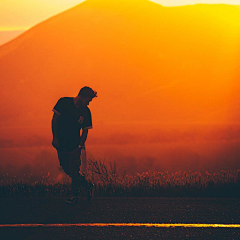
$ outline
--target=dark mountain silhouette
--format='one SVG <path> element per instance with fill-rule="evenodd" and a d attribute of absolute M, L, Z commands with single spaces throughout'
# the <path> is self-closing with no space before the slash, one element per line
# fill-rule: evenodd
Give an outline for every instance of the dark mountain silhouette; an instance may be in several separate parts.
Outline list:
<path fill-rule="evenodd" d="M 167 8 L 146 0 L 126 0 L 104 1 L 88 0 L 71 9 L 49 19 L 37 25 L 14 40 L 0 47 L 1 101 L 0 109 L 2 114 L 0 121 L 2 126 L 49 126 L 52 114 L 51 110 L 59 97 L 66 96 L 75 96 L 78 92 L 80 87 L 88 85 L 97 90 L 99 98 L 90 105 L 96 120 L 102 123 L 134 122 L 138 124 L 151 122 L 160 123 L 193 123 L 198 122 L 209 123 L 234 121 L 238 119 L 236 99 L 231 95 L 238 87 L 237 81 L 239 73 L 238 63 L 240 32 L 239 28 L 240 16 L 240 9 L 235 6 L 221 5 L 199 5 Z M 236 109 L 233 114 L 231 109 Z"/>

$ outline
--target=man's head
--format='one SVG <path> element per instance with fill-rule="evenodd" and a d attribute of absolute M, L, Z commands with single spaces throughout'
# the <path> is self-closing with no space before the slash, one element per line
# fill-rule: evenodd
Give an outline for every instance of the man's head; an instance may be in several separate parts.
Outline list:
<path fill-rule="evenodd" d="M 86 87 L 81 88 L 78 95 L 75 99 L 75 105 L 78 107 L 83 106 L 87 106 L 91 102 L 94 97 L 97 97 L 97 92 L 96 92 L 92 89 L 90 87 L 84 86 Z"/>
<path fill-rule="evenodd" d="M 97 97 L 97 92 L 96 92 L 92 89 L 90 87 L 84 86 L 86 87 L 81 88 L 79 92 L 78 96 L 82 96 L 84 98 L 88 98 L 86 97 L 92 98 Z"/>

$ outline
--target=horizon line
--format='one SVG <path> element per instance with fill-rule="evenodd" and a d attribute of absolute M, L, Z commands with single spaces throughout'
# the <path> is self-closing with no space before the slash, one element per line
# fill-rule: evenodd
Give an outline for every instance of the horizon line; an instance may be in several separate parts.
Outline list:
<path fill-rule="evenodd" d="M 79 5 L 80 4 L 78 4 L 74 6 L 56 14 L 54 14 L 50 16 L 49 17 L 42 20 L 35 24 L 27 26 L 19 26 L 15 27 L 13 26 L 9 27 L 3 26 L 1 27 L 0 25 L 0 32 L 5 32 L 22 31 L 26 31 L 39 24 L 46 20 L 50 19 L 50 18 L 62 13 L 71 9 Z M 240 4 L 236 4 L 220 3 L 195 3 L 191 4 L 175 5 L 163 5 L 159 3 L 154 1 L 155 0 L 147 0 L 164 7 L 168 8 L 179 7 L 189 6 L 202 5 L 221 5 L 232 6 L 239 7 L 240 10 Z M 80 3 L 86 2 L 86 0 Z"/>

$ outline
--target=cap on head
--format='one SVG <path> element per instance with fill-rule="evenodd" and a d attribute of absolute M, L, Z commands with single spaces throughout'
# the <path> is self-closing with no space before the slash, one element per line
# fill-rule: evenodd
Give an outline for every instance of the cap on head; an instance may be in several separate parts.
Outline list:
<path fill-rule="evenodd" d="M 90 88 L 90 87 L 84 86 L 86 87 L 81 88 L 78 95 L 79 97 L 80 95 L 84 98 L 90 97 L 91 98 L 97 97 L 97 92 Z"/>

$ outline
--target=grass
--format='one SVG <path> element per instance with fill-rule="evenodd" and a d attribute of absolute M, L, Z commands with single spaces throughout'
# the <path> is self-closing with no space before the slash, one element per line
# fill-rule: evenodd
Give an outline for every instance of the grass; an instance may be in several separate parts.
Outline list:
<path fill-rule="evenodd" d="M 102 197 L 221 197 L 240 198 L 240 170 L 230 170 L 213 173 L 204 170 L 200 172 L 182 171 L 173 173 L 165 172 L 146 172 L 134 175 L 129 175 L 125 173 L 120 176 L 117 172 L 116 163 L 106 165 L 105 162 L 100 160 L 97 161 L 89 160 L 88 178 L 95 184 L 95 196 Z M 24 176 L 21 180 L 16 177 L 11 177 L 7 174 L 1 176 L 0 189 L 0 196 L 5 197 L 14 196 L 12 197 L 25 196 L 33 197 L 40 196 L 65 196 L 70 194 L 70 179 L 61 173 L 57 179 L 51 177 L 50 172 L 46 175 L 42 175 L 42 179 L 36 181 L 32 175 Z M 83 196 L 85 194 L 82 190 Z"/>

